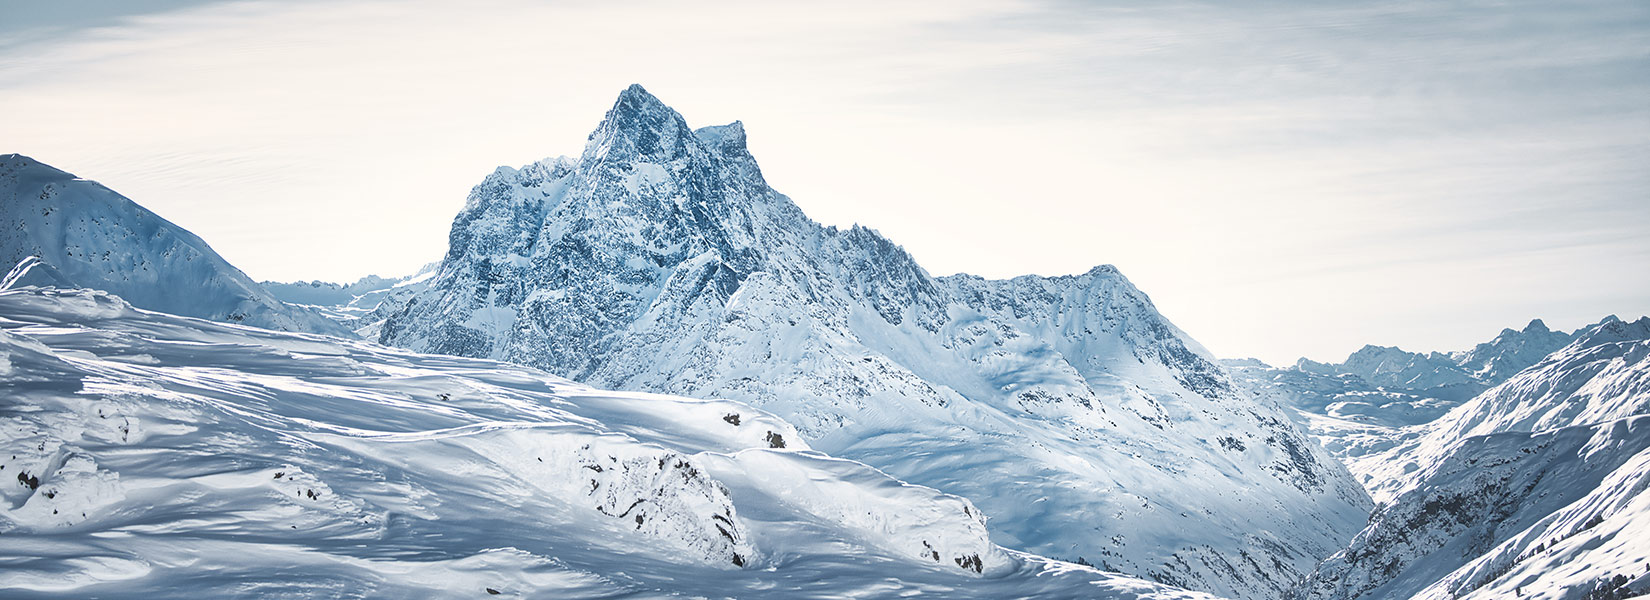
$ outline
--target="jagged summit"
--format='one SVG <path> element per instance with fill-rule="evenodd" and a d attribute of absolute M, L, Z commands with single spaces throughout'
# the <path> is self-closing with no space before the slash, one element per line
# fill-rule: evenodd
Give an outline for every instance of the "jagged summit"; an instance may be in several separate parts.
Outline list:
<path fill-rule="evenodd" d="M 589 138 L 590 142 L 586 149 L 586 156 L 598 159 L 612 158 L 650 160 L 669 160 L 687 153 L 685 146 L 694 136 L 682 116 L 638 85 L 633 85 L 623 91 Z"/>
<path fill-rule="evenodd" d="M 720 126 L 708 126 L 695 130 L 695 134 L 702 142 L 727 154 L 736 155 L 745 151 L 747 143 L 744 124 L 737 120 L 729 124 Z"/>
<path fill-rule="evenodd" d="M 1588 347 L 1610 343 L 1650 338 L 1650 316 L 1641 316 L 1638 320 L 1629 322 L 1612 315 L 1594 326 L 1578 331 L 1574 345 L 1582 347 Z"/>

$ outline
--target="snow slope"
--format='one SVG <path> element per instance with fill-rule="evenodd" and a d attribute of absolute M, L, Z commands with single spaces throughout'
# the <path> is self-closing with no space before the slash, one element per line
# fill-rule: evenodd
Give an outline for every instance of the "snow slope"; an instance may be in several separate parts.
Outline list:
<path fill-rule="evenodd" d="M 538 367 L 594 386 L 741 400 L 785 418 L 816 448 L 876 466 L 896 477 L 971 498 L 993 517 L 994 538 L 1002 544 L 1224 595 L 1273 599 L 1364 525 L 1371 503 L 1346 471 L 1293 425 L 1285 411 L 1239 390 L 1209 354 L 1156 311 L 1149 298 L 1109 265 L 1081 275 L 990 280 L 964 275 L 933 278 L 896 245 L 870 229 L 822 227 L 768 185 L 749 151 L 742 123 L 695 129 L 657 99 L 635 85 L 624 92 L 593 133 L 582 155 L 496 170 L 474 189 L 451 229 L 449 250 L 429 287 L 383 321 L 379 341 L 420 351 L 499 359 Z"/>
<path fill-rule="evenodd" d="M 348 331 L 312 310 L 283 304 L 225 260 L 198 237 L 147 210 L 110 189 L 17 154 L 0 154 L 0 265 L 18 265 L 32 256 L 52 268 L 56 284 L 102 289 L 119 295 L 137 306 L 158 311 L 282 330 L 347 335 Z"/>
<path fill-rule="evenodd" d="M 426 355 L 346 339 L 269 331 L 139 310 L 102 291 L 25 288 L 0 293 L 0 476 L 0 597 L 469 597 L 642 598 L 666 597 L 865 598 L 929 595 L 951 598 L 1193 598 L 1201 595 L 1003 549 L 989 542 L 984 515 L 965 499 L 898 481 L 862 464 L 812 452 L 785 421 L 737 402 L 597 391 L 529 368 L 482 360 Z"/>
<path fill-rule="evenodd" d="M 1358 458 L 1357 469 L 1373 474 L 1371 489 L 1385 503 L 1347 549 L 1325 562 L 1297 592 L 1297 597 L 1314 599 L 1510 597 L 1571 598 L 1622 597 L 1650 593 L 1650 473 L 1650 319 L 1628 323 L 1612 318 L 1576 335 L 1573 342 L 1434 422 L 1412 428 L 1410 438 L 1388 450 Z"/>

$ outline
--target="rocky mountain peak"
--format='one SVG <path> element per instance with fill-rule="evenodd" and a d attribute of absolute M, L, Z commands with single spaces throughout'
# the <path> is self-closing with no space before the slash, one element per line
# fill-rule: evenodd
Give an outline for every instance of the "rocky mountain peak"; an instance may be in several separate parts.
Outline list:
<path fill-rule="evenodd" d="M 1599 323 L 1578 333 L 1576 343 L 1583 347 L 1595 346 L 1604 344 L 1638 340 L 1650 339 L 1650 316 L 1642 316 L 1637 320 L 1629 322 L 1612 315 Z"/>
<path fill-rule="evenodd" d="M 682 116 L 639 85 L 632 85 L 621 93 L 590 137 L 584 157 L 600 160 L 634 160 L 642 162 L 667 162 L 687 154 L 687 146 L 695 140 L 693 133 Z"/>
<path fill-rule="evenodd" d="M 897 244 L 868 227 L 825 228 L 765 182 L 749 154 L 744 123 L 690 129 L 681 116 L 635 85 L 620 95 L 578 160 L 501 170 L 478 186 L 452 226 L 452 249 L 428 288 L 383 322 L 381 341 L 421 351 L 494 358 L 531 365 L 598 387 L 742 400 L 780 414 L 811 446 L 865 461 L 905 480 L 973 497 L 1018 545 L 1029 549 L 1109 555 L 1114 568 L 1133 573 L 1163 572 L 1204 589 L 1254 598 L 1271 597 L 1363 522 L 1368 500 L 1352 479 L 1274 410 L 1239 392 L 1203 349 L 1156 311 L 1149 299 L 1108 264 L 1078 275 L 990 280 L 965 274 L 934 278 Z M 1208 500 L 1167 493 L 1137 500 L 1113 476 L 1083 467 L 1101 464 L 1127 469 L 1147 489 L 1171 490 L 1184 476 L 1230 483 L 1214 511 L 1204 510 Z M 1118 532 L 1111 542 L 1034 517 L 1045 509 L 1093 516 L 1084 527 Z M 1253 511 L 1258 495 L 1290 499 L 1314 516 L 1304 519 Z M 999 486 L 981 474 L 1001 469 L 1045 473 L 1034 486 Z M 1227 509 L 1264 521 L 1265 539 L 1225 526 Z M 1244 554 L 1288 567 L 1281 578 L 1228 558 Z M 1197 545 L 1179 545 L 1190 518 L 1214 530 Z M 925 459 L 931 450 L 960 460 L 944 464 Z M 1214 446 L 1207 441 L 1217 428 L 1230 438 Z M 1118 517 L 1145 504 L 1151 516 Z M 1049 452 L 1072 457 L 1050 467 Z"/>

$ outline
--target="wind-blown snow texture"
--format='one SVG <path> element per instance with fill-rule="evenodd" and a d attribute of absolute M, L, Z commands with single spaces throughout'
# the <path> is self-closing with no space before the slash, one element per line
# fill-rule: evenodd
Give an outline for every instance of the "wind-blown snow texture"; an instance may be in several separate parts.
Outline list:
<path fill-rule="evenodd" d="M 474 189 L 451 229 L 449 250 L 430 286 L 381 323 L 380 341 L 421 351 L 499 359 L 539 367 L 595 386 L 743 400 L 787 419 L 816 447 L 877 466 L 896 477 L 971 498 L 988 512 L 999 543 L 1229 596 L 1274 599 L 1362 527 L 1371 503 L 1346 471 L 1293 426 L 1281 408 L 1255 402 L 1198 346 L 1157 312 L 1148 298 L 1109 265 L 1075 276 L 992 281 L 970 276 L 931 277 L 899 247 L 870 229 L 821 227 L 768 185 L 748 150 L 742 123 L 691 130 L 681 116 L 635 85 L 621 95 L 577 159 L 561 158 L 495 171 Z"/>
<path fill-rule="evenodd" d="M 1576 335 L 1575 341 L 1434 422 L 1417 427 L 1417 435 L 1390 450 L 1359 459 L 1373 476 L 1373 491 L 1387 501 L 1347 549 L 1322 564 L 1297 593 L 1299 598 L 1348 600 L 1356 598 L 1624 598 L 1650 593 L 1650 494 L 1643 493 L 1650 487 L 1650 317 L 1630 323 L 1612 318 Z"/>
<path fill-rule="evenodd" d="M 0 476 L 0 596 L 190 598 L 257 597 L 486 597 L 617 598 L 693 597 L 790 598 L 900 597 L 919 593 L 951 598 L 1188 598 L 1200 595 L 998 548 L 989 542 L 983 515 L 965 499 L 900 482 L 862 464 L 811 452 L 786 422 L 736 402 L 597 391 L 529 368 L 483 360 L 417 354 L 360 341 L 262 330 L 138 310 L 103 291 L 28 288 L 0 291 Z"/>
<path fill-rule="evenodd" d="M 281 330 L 347 335 L 347 330 L 314 311 L 282 303 L 218 255 L 203 240 L 109 189 L 18 154 L 0 154 L 0 265 L 19 265 L 31 256 L 50 269 L 32 263 L 33 268 L 52 273 L 52 282 L 24 279 L 18 285 L 48 283 L 69 287 L 79 286 L 109 291 L 144 309 Z"/>

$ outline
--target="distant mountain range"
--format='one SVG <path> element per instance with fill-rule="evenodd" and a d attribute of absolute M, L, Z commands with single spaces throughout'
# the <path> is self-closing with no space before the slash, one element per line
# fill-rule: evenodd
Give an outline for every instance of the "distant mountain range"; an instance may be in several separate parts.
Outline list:
<path fill-rule="evenodd" d="M 1505 329 L 1495 338 L 1466 351 L 1418 353 L 1387 346 L 1366 345 L 1340 363 L 1323 363 L 1301 358 L 1293 367 L 1275 368 L 1253 359 L 1230 359 L 1221 361 L 1252 384 L 1282 388 L 1297 409 L 1355 422 L 1394 427 L 1429 422 L 1455 406 L 1496 385 L 1566 345 L 1589 327 L 1572 332 L 1552 331 L 1538 318 L 1521 330 Z"/>
<path fill-rule="evenodd" d="M 1630 323 L 1612 318 L 1573 334 L 1574 341 L 1432 422 L 1414 426 L 1401 443 L 1356 460 L 1354 468 L 1368 474 L 1371 492 L 1384 504 L 1348 548 L 1321 565 L 1295 596 L 1316 599 L 1389 598 L 1627 598 L 1650 593 L 1650 493 L 1650 401 L 1650 316 Z"/>
<path fill-rule="evenodd" d="M 1276 368 L 1254 359 L 1228 359 L 1222 361 L 1249 390 L 1293 408 L 1311 432 L 1331 452 L 1349 464 L 1365 485 L 1372 485 L 1371 474 L 1358 471 L 1359 457 L 1386 449 L 1414 432 L 1406 427 L 1430 423 L 1465 402 L 1503 382 L 1560 349 L 1598 324 L 1571 332 L 1553 331 L 1537 318 L 1520 330 L 1505 329 L 1493 339 L 1462 352 L 1411 352 L 1392 347 L 1368 345 L 1351 354 L 1343 363 L 1322 363 L 1302 358 L 1292 367 Z"/>

